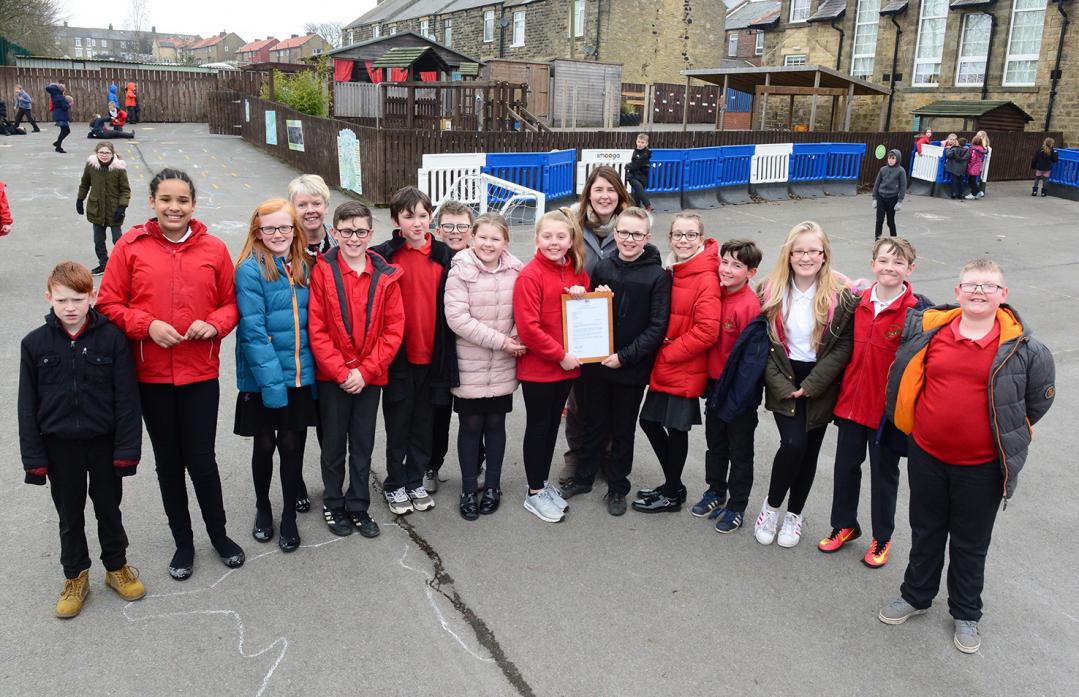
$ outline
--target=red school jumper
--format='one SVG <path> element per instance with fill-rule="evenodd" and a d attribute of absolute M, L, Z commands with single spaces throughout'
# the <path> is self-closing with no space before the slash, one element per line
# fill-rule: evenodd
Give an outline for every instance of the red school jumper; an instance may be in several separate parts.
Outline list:
<path fill-rule="evenodd" d="M 552 262 L 538 250 L 532 260 L 523 267 L 515 283 L 513 291 L 513 312 L 519 337 L 528 351 L 517 359 L 517 376 L 519 380 L 535 382 L 554 382 L 578 377 L 581 370 L 564 371 L 558 363 L 565 357 L 561 298 L 567 288 L 578 285 L 590 288 L 590 281 L 586 272 L 574 272 L 570 261 Z"/>
<path fill-rule="evenodd" d="M 748 281 L 739 289 L 732 292 L 721 286 L 720 328 L 718 340 L 708 352 L 708 377 L 713 380 L 718 380 L 740 334 L 749 323 L 761 313 L 760 297 L 754 292 Z"/>
<path fill-rule="evenodd" d="M 96 309 L 124 332 L 131 342 L 138 382 L 180 386 L 215 379 L 219 376 L 219 353 L 221 341 L 238 323 L 238 313 L 235 300 L 233 263 L 224 242 L 208 233 L 205 224 L 193 219 L 189 222 L 189 236 L 182 242 L 172 242 L 164 237 L 155 218 L 133 228 L 116 243 L 101 283 Z M 170 349 L 159 347 L 148 335 L 149 326 L 155 319 L 167 322 L 183 336 L 195 320 L 202 320 L 214 326 L 218 335 L 208 340 L 185 340 Z"/>
<path fill-rule="evenodd" d="M 834 411 L 835 416 L 874 429 L 879 426 L 884 413 L 888 373 L 900 344 L 906 313 L 918 303 L 909 283 L 904 282 L 904 292 L 874 317 L 874 306 L 871 298 L 873 287 L 862 291 L 854 315 L 854 342 L 851 358 L 840 381 L 841 386 Z"/>

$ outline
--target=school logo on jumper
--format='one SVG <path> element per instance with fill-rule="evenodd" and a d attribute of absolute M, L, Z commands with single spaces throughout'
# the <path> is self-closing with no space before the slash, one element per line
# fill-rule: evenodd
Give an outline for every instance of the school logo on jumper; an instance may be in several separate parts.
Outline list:
<path fill-rule="evenodd" d="M 894 340 L 898 338 L 901 334 L 902 330 L 901 326 L 897 324 L 892 324 L 885 328 L 884 333 L 885 338 L 889 340 Z"/>
<path fill-rule="evenodd" d="M 735 332 L 735 323 L 731 320 L 727 320 L 723 322 L 722 329 L 725 332 Z"/>
<path fill-rule="evenodd" d="M 1051 385 L 1045 389 L 1044 395 L 1045 399 L 1052 399 L 1055 395 L 1055 386 Z"/>

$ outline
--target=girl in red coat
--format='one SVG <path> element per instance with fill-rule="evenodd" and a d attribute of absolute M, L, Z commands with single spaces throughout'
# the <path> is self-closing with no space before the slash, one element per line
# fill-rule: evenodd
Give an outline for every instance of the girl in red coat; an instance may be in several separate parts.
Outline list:
<path fill-rule="evenodd" d="M 652 513 L 679 510 L 687 495 L 681 477 L 688 452 L 688 434 L 694 424 L 702 424 L 699 401 L 706 387 L 708 352 L 718 339 L 720 326 L 720 294 L 718 245 L 714 239 L 705 238 L 703 222 L 699 216 L 683 212 L 675 216 L 671 226 L 669 268 L 672 278 L 671 308 L 667 334 L 656 358 L 639 422 L 659 460 L 665 476 L 664 484 L 653 489 L 641 490 L 632 505 L 635 510 Z"/>
<path fill-rule="evenodd" d="M 244 551 L 226 535 L 226 521 L 215 450 L 219 397 L 219 352 L 221 340 L 238 322 L 234 288 L 234 267 L 224 242 L 209 234 L 205 225 L 192 217 L 195 207 L 195 186 L 186 172 L 164 168 L 150 182 L 150 205 L 156 217 L 128 231 L 117 243 L 101 284 L 97 309 L 126 334 L 132 346 L 146 426 L 154 451 L 158 480 L 176 551 L 169 565 L 169 574 L 176 580 L 188 579 L 193 571 L 194 549 L 185 474 L 190 475 L 212 545 L 227 566 L 234 569 L 244 565 Z"/>
<path fill-rule="evenodd" d="M 586 292 L 590 282 L 584 270 L 585 256 L 581 229 L 570 211 L 564 208 L 544 214 L 536 227 L 536 255 L 521 271 L 514 286 L 513 297 L 514 318 L 520 340 L 527 352 L 517 359 L 517 376 L 521 383 L 526 410 L 526 425 L 523 443 L 523 456 L 529 488 L 523 506 L 545 522 L 558 523 L 564 518 L 567 503 L 556 490 L 547 483 L 562 414 L 571 386 L 580 373 L 580 359 L 564 350 L 561 297 L 565 293 L 578 296 Z"/>

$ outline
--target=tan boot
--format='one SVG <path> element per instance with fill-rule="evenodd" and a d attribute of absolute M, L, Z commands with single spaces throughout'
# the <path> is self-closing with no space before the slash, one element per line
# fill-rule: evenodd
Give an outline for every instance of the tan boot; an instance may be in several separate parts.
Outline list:
<path fill-rule="evenodd" d="M 139 579 L 138 570 L 129 565 L 125 564 L 119 570 L 106 572 L 106 585 L 111 588 L 123 599 L 129 601 L 133 601 L 143 598 L 146 592 L 144 585 Z"/>
<path fill-rule="evenodd" d="M 67 579 L 63 590 L 57 602 L 55 612 L 58 618 L 73 618 L 79 614 L 89 590 L 88 570 L 83 570 L 76 579 Z"/>

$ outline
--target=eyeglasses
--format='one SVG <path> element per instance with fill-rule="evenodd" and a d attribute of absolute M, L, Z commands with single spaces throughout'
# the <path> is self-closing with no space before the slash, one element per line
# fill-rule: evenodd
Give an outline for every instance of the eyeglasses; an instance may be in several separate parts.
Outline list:
<path fill-rule="evenodd" d="M 815 259 L 823 255 L 824 251 L 820 249 L 811 249 L 807 250 L 799 249 L 793 249 L 790 255 L 795 258 L 806 258 Z"/>
<path fill-rule="evenodd" d="M 616 230 L 615 234 L 619 239 L 626 240 L 632 239 L 634 241 L 642 241 L 647 237 L 648 233 L 624 230 Z"/>
<path fill-rule="evenodd" d="M 960 283 L 958 287 L 963 292 L 967 294 L 973 294 L 980 291 L 987 295 L 995 293 L 1003 288 L 1003 286 L 993 283 Z"/>
<path fill-rule="evenodd" d="M 671 232 L 671 240 L 686 240 L 692 242 L 697 241 L 701 236 L 700 232 Z"/>
<path fill-rule="evenodd" d="M 279 233 L 285 236 L 288 236 L 293 234 L 295 227 L 292 225 L 283 225 L 279 226 L 264 226 L 259 228 L 259 230 L 263 236 L 269 237 Z"/>
<path fill-rule="evenodd" d="M 360 239 L 364 239 L 368 238 L 372 235 L 373 231 L 372 229 L 358 228 L 354 229 L 350 228 L 341 228 L 336 231 L 342 238 L 351 238 L 355 236 Z"/>
<path fill-rule="evenodd" d="M 445 223 L 439 225 L 440 230 L 445 234 L 450 234 L 455 232 L 460 233 L 467 233 L 471 228 L 471 224 L 463 223 L 459 223 L 455 224 L 451 223 Z"/>

